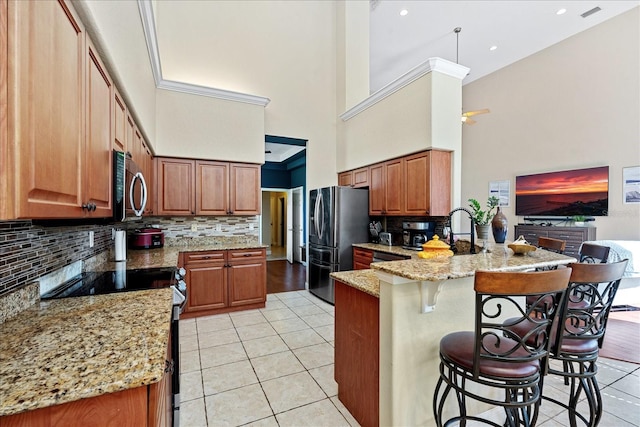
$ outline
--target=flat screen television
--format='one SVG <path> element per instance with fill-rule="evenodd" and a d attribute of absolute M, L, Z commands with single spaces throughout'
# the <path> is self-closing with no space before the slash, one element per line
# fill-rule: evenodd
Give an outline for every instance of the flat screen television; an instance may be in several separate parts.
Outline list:
<path fill-rule="evenodd" d="M 608 216 L 608 188 L 609 166 L 552 172 L 529 175 L 517 176 L 515 188 L 516 198 L 515 204 L 517 216 L 551 216 L 566 217 L 578 215 L 587 216 Z"/>

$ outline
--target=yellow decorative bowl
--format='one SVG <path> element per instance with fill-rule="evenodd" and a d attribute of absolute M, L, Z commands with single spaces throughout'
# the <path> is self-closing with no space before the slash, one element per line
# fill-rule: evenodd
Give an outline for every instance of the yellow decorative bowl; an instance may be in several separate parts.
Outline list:
<path fill-rule="evenodd" d="M 450 257 L 454 255 L 450 249 L 449 245 L 444 242 L 440 241 L 438 235 L 434 235 L 433 239 L 429 241 L 422 245 L 423 250 L 417 253 L 418 257 L 422 259 L 443 258 Z"/>
<path fill-rule="evenodd" d="M 530 244 L 525 240 L 523 236 L 519 236 L 517 240 L 507 246 L 514 251 L 514 254 L 519 255 L 528 253 L 536 250 L 536 247 Z"/>

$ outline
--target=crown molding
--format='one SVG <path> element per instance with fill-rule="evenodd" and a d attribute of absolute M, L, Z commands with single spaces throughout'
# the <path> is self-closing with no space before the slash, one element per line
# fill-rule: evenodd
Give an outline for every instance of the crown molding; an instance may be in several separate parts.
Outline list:
<path fill-rule="evenodd" d="M 143 30 L 146 41 L 151 67 L 155 82 L 157 88 L 167 90 L 184 93 L 221 99 L 230 101 L 246 103 L 265 107 L 271 102 L 269 98 L 221 89 L 181 82 L 166 80 L 163 79 L 157 38 L 156 28 L 152 4 L 152 0 L 138 0 L 138 7 L 142 22 Z"/>
<path fill-rule="evenodd" d="M 157 88 L 167 90 L 195 95 L 210 97 L 225 100 L 246 103 L 265 107 L 270 102 L 269 98 L 214 88 L 174 81 L 166 80 L 161 80 L 159 84 L 157 84 Z"/>
<path fill-rule="evenodd" d="M 426 74 L 435 71 L 462 80 L 469 72 L 470 68 L 439 58 L 430 58 L 421 64 L 410 70 L 399 78 L 380 89 L 358 104 L 343 113 L 340 117 L 344 122 L 355 116 L 408 85 Z"/>

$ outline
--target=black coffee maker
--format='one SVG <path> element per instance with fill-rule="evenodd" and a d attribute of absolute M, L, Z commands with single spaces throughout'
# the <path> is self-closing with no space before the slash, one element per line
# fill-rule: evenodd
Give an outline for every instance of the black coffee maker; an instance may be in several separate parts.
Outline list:
<path fill-rule="evenodd" d="M 422 250 L 422 245 L 434 237 L 436 222 L 403 222 L 403 248 L 406 249 L 419 251 Z"/>

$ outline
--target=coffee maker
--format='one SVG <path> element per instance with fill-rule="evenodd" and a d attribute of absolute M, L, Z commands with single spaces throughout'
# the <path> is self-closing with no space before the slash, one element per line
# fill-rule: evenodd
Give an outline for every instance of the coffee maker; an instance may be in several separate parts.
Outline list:
<path fill-rule="evenodd" d="M 422 250 L 422 244 L 433 238 L 435 229 L 435 222 L 407 222 L 403 221 L 403 248 L 406 249 L 419 251 Z"/>

